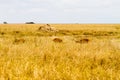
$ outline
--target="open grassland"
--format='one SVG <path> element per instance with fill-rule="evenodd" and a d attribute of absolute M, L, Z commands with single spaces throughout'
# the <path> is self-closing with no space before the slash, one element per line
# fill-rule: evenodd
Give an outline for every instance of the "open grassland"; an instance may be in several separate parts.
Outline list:
<path fill-rule="evenodd" d="M 0 27 L 0 80 L 120 80 L 120 25 L 118 24 L 103 25 L 101 24 L 49 24 L 59 30 L 58 32 L 50 32 L 40 31 L 38 30 L 40 26 L 45 25 L 43 24 L 1 24 Z"/>

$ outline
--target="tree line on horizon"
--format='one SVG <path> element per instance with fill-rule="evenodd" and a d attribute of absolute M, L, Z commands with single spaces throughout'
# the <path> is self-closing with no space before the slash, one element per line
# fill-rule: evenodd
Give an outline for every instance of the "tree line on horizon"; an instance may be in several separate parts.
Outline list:
<path fill-rule="evenodd" d="M 36 24 L 33 22 L 25 22 L 25 24 Z M 7 24 L 9 23 L 5 21 L 4 23 L 3 21 L 3 24 Z"/>

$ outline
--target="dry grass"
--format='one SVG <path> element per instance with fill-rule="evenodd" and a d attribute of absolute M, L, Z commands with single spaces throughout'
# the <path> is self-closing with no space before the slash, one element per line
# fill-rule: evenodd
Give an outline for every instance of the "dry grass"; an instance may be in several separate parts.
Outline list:
<path fill-rule="evenodd" d="M 54 35 L 61 36 L 67 35 L 66 36 L 70 35 L 68 36 L 75 35 L 85 35 L 100 36 L 119 36 L 120 34 L 120 27 L 119 27 L 120 25 L 118 24 L 113 25 L 113 24 L 106 25 L 104 24 L 105 25 L 100 24 L 96 25 L 98 24 L 94 25 L 96 24 L 50 24 L 50 26 L 55 28 L 60 31 L 56 32 L 52 33 L 54 32 L 49 33 L 51 32 L 38 31 L 38 30 L 40 26 L 44 26 L 46 24 L 1 24 L 0 27 L 0 34 L 4 35 L 5 34 L 7 33 L 7 35 L 12 35 L 12 36 L 17 34 L 17 36 L 50 36 Z"/>
<path fill-rule="evenodd" d="M 19 24 L 14 25 L 12 24 L 8 24 L 4 25 L 0 25 L 0 33 L 1 31 L 0 38 L 0 80 L 120 80 L 120 46 L 119 48 L 120 40 L 120 30 L 118 29 L 120 25 L 109 25 L 105 26 L 101 25 L 84 25 L 86 27 L 82 27 L 83 25 L 77 25 L 79 24 L 73 25 L 61 25 L 55 24 L 52 26 L 62 31 L 66 34 L 62 34 L 62 32 L 55 33 L 51 33 L 37 32 L 38 28 L 39 28 L 40 24 L 29 25 Z M 92 35 L 84 35 L 80 33 L 76 35 L 75 35 L 71 33 L 76 32 L 76 29 L 78 32 L 82 30 L 87 30 L 88 32 L 97 31 L 95 32 L 103 31 L 107 33 L 108 32 L 119 32 L 112 35 L 108 35 L 100 36 L 102 34 L 101 32 L 99 36 Z M 86 39 L 86 38 L 91 40 L 88 43 L 84 44 L 79 44 L 75 42 L 77 40 Z M 56 38 L 61 39 L 63 43 L 56 43 L 52 40 Z M 19 44 L 13 44 L 17 38 L 17 42 L 21 41 L 20 42 Z M 26 42 L 21 42 L 23 40 Z M 65 32 L 63 31 L 66 30 Z"/>

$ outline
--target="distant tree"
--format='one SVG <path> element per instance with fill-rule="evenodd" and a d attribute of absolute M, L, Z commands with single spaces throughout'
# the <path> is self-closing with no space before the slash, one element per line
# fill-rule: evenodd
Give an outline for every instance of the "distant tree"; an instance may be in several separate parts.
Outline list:
<path fill-rule="evenodd" d="M 3 22 L 3 24 L 9 24 L 7 22 Z"/>
<path fill-rule="evenodd" d="M 36 24 L 33 22 L 27 22 L 24 24 Z"/>

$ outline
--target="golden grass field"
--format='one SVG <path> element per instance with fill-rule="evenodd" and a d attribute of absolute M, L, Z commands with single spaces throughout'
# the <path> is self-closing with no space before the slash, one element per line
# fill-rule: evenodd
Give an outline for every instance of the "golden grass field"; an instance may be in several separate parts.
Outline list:
<path fill-rule="evenodd" d="M 39 26 L 43 25 L 45 24 L 0 24 L 0 80 L 120 80 L 120 24 L 49 24 L 59 30 L 58 32 L 50 32 L 38 31 Z M 55 42 L 52 40 L 56 38 L 62 40 L 62 42 Z M 85 40 L 83 39 L 87 39 L 90 41 L 84 42 L 80 42 L 80 40 Z"/>

